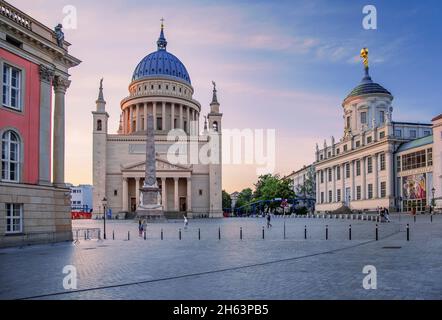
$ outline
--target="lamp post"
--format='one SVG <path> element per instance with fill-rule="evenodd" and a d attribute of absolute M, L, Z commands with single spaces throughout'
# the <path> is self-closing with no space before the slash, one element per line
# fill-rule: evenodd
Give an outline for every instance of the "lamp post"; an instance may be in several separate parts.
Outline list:
<path fill-rule="evenodd" d="M 106 214 L 107 200 L 105 196 L 102 201 L 102 203 L 104 211 L 104 232 L 103 237 L 105 241 L 106 239 Z"/>
<path fill-rule="evenodd" d="M 434 211 L 435 203 L 435 191 L 436 191 L 434 187 L 433 187 L 431 191 L 432 191 L 432 203 L 431 201 L 432 212 Z"/>

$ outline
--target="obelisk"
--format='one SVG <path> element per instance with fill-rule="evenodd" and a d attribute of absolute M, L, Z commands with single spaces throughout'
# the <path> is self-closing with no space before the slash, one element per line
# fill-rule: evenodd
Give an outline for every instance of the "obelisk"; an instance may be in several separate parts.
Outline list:
<path fill-rule="evenodd" d="M 163 208 L 159 201 L 160 197 L 160 190 L 157 183 L 156 176 L 156 158 L 154 132 L 154 120 L 153 115 L 149 114 L 147 117 L 147 127 L 146 150 L 145 178 L 143 187 L 139 190 L 140 194 L 140 202 L 137 209 L 137 218 L 145 218 L 150 220 L 157 219 L 165 219 Z"/>

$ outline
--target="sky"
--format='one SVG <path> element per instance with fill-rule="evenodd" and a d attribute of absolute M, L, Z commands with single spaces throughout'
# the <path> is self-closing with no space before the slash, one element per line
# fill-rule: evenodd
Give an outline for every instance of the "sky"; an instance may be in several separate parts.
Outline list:
<path fill-rule="evenodd" d="M 372 78 L 394 94 L 393 121 L 430 122 L 432 118 L 442 112 L 442 69 L 440 60 L 442 25 L 442 5 L 441 1 L 393 0 L 385 1 L 333 0 L 278 1 L 126 0 L 32 0 L 9 0 L 13 5 L 51 28 L 64 19 L 63 7 L 73 5 L 77 12 L 77 29 L 65 30 L 65 39 L 72 44 L 68 52 L 83 61 L 81 65 L 70 70 L 72 83 L 67 93 L 66 126 L 66 181 L 75 184 L 92 184 L 92 116 L 98 92 L 99 80 L 104 76 L 104 92 L 109 116 L 109 133 L 115 133 L 118 128 L 121 100 L 128 95 L 128 88 L 134 69 L 144 56 L 156 50 L 156 43 L 160 29 L 160 19 L 164 17 L 168 49 L 184 63 L 190 75 L 195 92 L 194 98 L 200 102 L 204 113 L 208 113 L 213 79 L 217 82 L 224 129 L 276 129 L 276 172 L 283 176 L 314 162 L 315 143 L 321 144 L 333 136 L 338 140 L 343 136 L 342 101 L 363 77 L 363 65 L 358 57 L 361 48 L 368 47 L 370 54 L 370 71 Z M 224 165 L 223 170 L 223 188 L 230 192 L 253 186 L 258 179 L 255 165 Z M 369 3 L 377 8 L 377 30 L 365 30 L 362 25 L 364 15 L 362 9 Z"/>

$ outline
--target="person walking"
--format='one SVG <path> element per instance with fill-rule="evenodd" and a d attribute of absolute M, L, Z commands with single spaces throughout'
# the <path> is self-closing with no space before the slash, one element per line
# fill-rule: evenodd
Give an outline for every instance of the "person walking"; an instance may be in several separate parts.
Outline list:
<path fill-rule="evenodd" d="M 139 231 L 139 236 L 142 237 L 143 228 L 142 221 L 143 220 L 139 219 L 139 223 L 138 227 Z"/>
<path fill-rule="evenodd" d="M 266 218 L 267 222 L 267 228 L 273 227 L 272 226 L 271 221 L 271 217 L 270 213 L 268 213 Z"/>
<path fill-rule="evenodd" d="M 391 222 L 391 220 L 389 215 L 389 211 L 385 206 L 384 208 L 384 216 L 387 222 Z"/>
<path fill-rule="evenodd" d="M 186 216 L 184 214 L 184 229 L 187 230 L 188 224 L 188 220 Z"/>

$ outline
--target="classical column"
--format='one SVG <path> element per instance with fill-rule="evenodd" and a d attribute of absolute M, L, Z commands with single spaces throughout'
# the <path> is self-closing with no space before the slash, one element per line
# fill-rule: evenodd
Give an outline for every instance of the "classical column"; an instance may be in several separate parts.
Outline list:
<path fill-rule="evenodd" d="M 179 211 L 179 188 L 178 190 L 179 184 L 178 185 L 179 180 L 180 179 L 175 177 L 174 180 L 174 209 L 175 211 Z"/>
<path fill-rule="evenodd" d="M 128 210 L 128 178 L 123 177 L 122 200 L 122 210 L 123 212 L 127 212 Z"/>
<path fill-rule="evenodd" d="M 362 200 L 366 200 L 367 199 L 366 184 L 366 161 L 367 163 L 366 158 L 367 157 L 363 157 L 361 162 L 362 168 L 361 167 L 362 173 Z"/>
<path fill-rule="evenodd" d="M 183 130 L 184 130 L 184 126 L 183 111 L 183 106 L 184 105 L 180 104 L 179 111 L 179 128 Z"/>
<path fill-rule="evenodd" d="M 166 183 L 167 179 L 165 178 L 161 178 L 162 182 L 162 202 L 163 210 L 166 211 L 167 211 L 167 188 Z"/>
<path fill-rule="evenodd" d="M 199 112 L 196 112 L 196 121 L 195 119 L 196 123 L 196 135 L 199 135 L 199 127 L 200 129 L 199 124 L 200 126 L 199 120 L 200 116 Z"/>
<path fill-rule="evenodd" d="M 56 186 L 65 186 L 64 175 L 65 147 L 65 93 L 71 82 L 68 79 L 57 76 L 53 82 L 55 95 L 54 114 L 53 137 L 53 181 Z"/>
<path fill-rule="evenodd" d="M 188 105 L 186 108 L 187 123 L 187 127 L 185 129 L 186 133 L 189 135 L 191 134 L 189 129 L 190 127 L 191 122 L 190 121 L 190 109 Z"/>
<path fill-rule="evenodd" d="M 156 106 L 156 102 L 153 102 L 152 107 L 153 105 L 153 111 L 152 111 L 154 119 L 154 129 L 156 132 L 157 128 L 157 115 Z M 145 114 L 145 119 L 146 123 L 145 128 L 147 128 L 147 117 Z M 146 115 L 147 113 L 147 102 L 146 104 Z"/>
<path fill-rule="evenodd" d="M 175 129 L 174 123 L 175 117 L 175 104 L 173 103 L 171 103 L 171 130 Z"/>
<path fill-rule="evenodd" d="M 144 130 L 147 130 L 147 121 L 148 119 L 147 114 L 148 112 L 147 107 L 147 103 L 148 102 L 144 103 Z M 154 115 L 154 124 L 156 130 L 156 122 L 155 113 Z"/>
<path fill-rule="evenodd" d="M 137 132 L 141 130 L 140 121 L 140 104 L 136 104 L 135 109 L 136 107 L 136 130 Z"/>
<path fill-rule="evenodd" d="M 321 170 L 318 170 L 316 173 L 316 203 L 319 204 L 320 202 L 320 174 Z"/>
<path fill-rule="evenodd" d="M 373 156 L 374 160 L 374 165 L 373 170 L 374 168 L 373 174 L 374 174 L 373 193 L 373 198 L 375 198 L 375 199 L 379 197 L 378 188 L 378 183 L 379 169 L 378 158 L 378 154 L 376 154 Z"/>
<path fill-rule="evenodd" d="M 127 133 L 131 134 L 133 131 L 134 130 L 133 125 L 133 110 L 134 108 L 131 104 L 129 107 L 129 124 L 128 129 L 129 127 L 129 132 Z"/>
<path fill-rule="evenodd" d="M 394 184 L 393 181 L 394 177 L 393 172 L 393 158 L 392 154 L 388 149 L 385 154 L 385 158 L 386 164 L 385 162 L 386 175 L 387 179 L 386 180 L 386 197 L 390 199 L 394 196 L 393 188 Z"/>
<path fill-rule="evenodd" d="M 51 153 L 51 108 L 52 110 L 51 102 L 52 90 L 51 86 L 54 76 L 54 71 L 40 64 L 40 101 L 39 124 L 39 184 L 51 184 L 51 159 L 50 161 Z"/>
<path fill-rule="evenodd" d="M 162 130 L 166 130 L 166 104 L 164 101 L 162 104 Z"/>
<path fill-rule="evenodd" d="M 351 201 L 356 200 L 355 189 L 355 162 L 353 159 L 350 163 L 350 172 L 351 190 Z"/>
<path fill-rule="evenodd" d="M 135 178 L 135 182 L 136 182 L 135 186 L 136 198 L 136 203 L 137 209 L 140 203 L 140 178 L 136 177 L 138 178 Z"/>
<path fill-rule="evenodd" d="M 123 133 L 126 134 L 127 134 L 127 109 L 124 109 L 123 112 Z"/>
<path fill-rule="evenodd" d="M 191 212 L 192 210 L 192 184 L 191 178 L 187 178 L 187 212 Z"/>
<path fill-rule="evenodd" d="M 324 171 L 325 174 L 324 175 L 325 188 L 324 197 L 325 203 L 329 203 L 328 190 L 328 175 L 329 171 L 328 173 L 329 168 L 326 168 Z"/>
<path fill-rule="evenodd" d="M 332 181 L 333 187 L 332 191 L 333 193 L 332 198 L 332 202 L 336 202 L 337 201 L 336 198 L 336 169 L 338 169 L 338 167 L 333 166 L 332 169 Z"/>
<path fill-rule="evenodd" d="M 338 169 L 341 170 L 342 168 L 341 175 L 341 184 L 342 182 L 341 189 L 341 201 L 344 203 L 346 203 L 347 199 L 344 198 L 346 197 L 345 190 L 345 163 L 340 166 L 342 167 Z"/>

